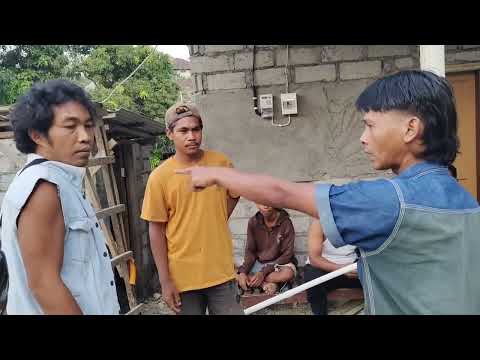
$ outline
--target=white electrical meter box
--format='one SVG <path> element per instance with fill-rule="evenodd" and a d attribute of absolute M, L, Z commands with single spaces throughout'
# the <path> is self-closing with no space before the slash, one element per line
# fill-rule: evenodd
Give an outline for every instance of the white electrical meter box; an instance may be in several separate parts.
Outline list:
<path fill-rule="evenodd" d="M 297 115 L 298 111 L 297 110 L 297 94 L 295 93 L 283 93 L 285 94 L 281 94 L 281 103 L 282 115 Z"/>
<path fill-rule="evenodd" d="M 261 117 L 264 118 L 273 118 L 273 95 L 271 94 L 264 94 L 259 96 Z"/>

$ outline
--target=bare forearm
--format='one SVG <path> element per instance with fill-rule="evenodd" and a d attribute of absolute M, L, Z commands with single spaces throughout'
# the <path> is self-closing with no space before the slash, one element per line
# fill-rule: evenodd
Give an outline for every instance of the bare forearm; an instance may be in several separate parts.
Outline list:
<path fill-rule="evenodd" d="M 60 278 L 57 278 L 53 280 L 47 280 L 39 282 L 31 286 L 31 289 L 35 298 L 42 309 L 45 315 L 82 315 L 82 311 L 69 290 Z"/>
<path fill-rule="evenodd" d="M 150 225 L 149 230 L 150 240 L 152 253 L 154 258 L 157 269 L 159 275 L 160 283 L 170 280 L 170 275 L 168 265 L 168 256 L 167 241 L 165 231 Z"/>
<path fill-rule="evenodd" d="M 339 269 L 343 266 L 332 262 L 328 260 L 323 257 L 310 257 L 310 262 L 312 266 L 320 269 L 327 272 L 331 272 Z"/>
<path fill-rule="evenodd" d="M 299 184 L 275 178 L 269 176 L 245 173 L 234 169 L 217 167 L 215 170 L 215 182 L 219 185 L 224 187 L 254 202 L 278 208 L 287 208 L 297 210 L 318 218 L 318 213 L 316 209 L 314 195 L 314 184 Z"/>

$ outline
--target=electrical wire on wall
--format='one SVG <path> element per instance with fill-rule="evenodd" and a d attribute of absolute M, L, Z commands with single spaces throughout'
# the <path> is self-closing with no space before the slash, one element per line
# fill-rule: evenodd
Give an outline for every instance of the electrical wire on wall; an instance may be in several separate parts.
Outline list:
<path fill-rule="evenodd" d="M 158 46 L 159 45 L 156 45 L 153 50 L 137 67 L 137 68 L 132 71 L 126 78 L 116 85 L 109 95 L 104 99 L 101 101 L 99 102 L 102 104 L 106 102 L 115 92 L 118 88 L 120 86 L 123 84 L 135 74 L 151 56 L 155 53 Z"/>
<path fill-rule="evenodd" d="M 286 93 L 289 93 L 289 45 L 286 45 L 286 62 L 285 69 L 286 87 Z M 288 115 L 288 122 L 283 124 L 278 124 L 274 122 L 274 117 L 272 116 L 271 122 L 273 126 L 280 127 L 282 127 L 289 126 L 291 122 L 291 115 Z"/>
<path fill-rule="evenodd" d="M 258 108 L 258 100 L 257 93 L 255 85 L 255 64 L 256 52 L 256 48 L 254 44 L 253 46 L 253 56 L 252 75 L 252 82 L 253 98 L 252 96 L 253 102 L 253 108 L 256 115 L 261 116 L 261 113 L 259 109 Z"/>

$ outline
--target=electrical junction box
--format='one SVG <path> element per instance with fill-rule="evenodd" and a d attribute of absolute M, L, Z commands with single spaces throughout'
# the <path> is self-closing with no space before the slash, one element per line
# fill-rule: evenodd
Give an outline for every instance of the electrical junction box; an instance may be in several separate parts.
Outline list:
<path fill-rule="evenodd" d="M 297 94 L 295 93 L 283 93 L 285 94 L 281 94 L 281 103 L 282 115 L 296 115 L 298 114 L 297 107 Z"/>
<path fill-rule="evenodd" d="M 261 117 L 264 118 L 273 118 L 273 95 L 271 94 L 264 94 L 259 96 L 260 107 Z"/>

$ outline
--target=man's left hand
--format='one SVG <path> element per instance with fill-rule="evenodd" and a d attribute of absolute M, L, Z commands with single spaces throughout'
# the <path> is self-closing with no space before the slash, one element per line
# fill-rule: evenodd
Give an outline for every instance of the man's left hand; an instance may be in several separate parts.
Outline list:
<path fill-rule="evenodd" d="M 265 277 L 264 273 L 261 271 L 260 271 L 256 273 L 250 281 L 248 285 L 251 287 L 255 288 L 260 286 L 263 282 Z"/>

